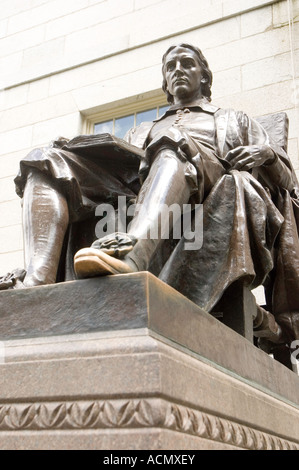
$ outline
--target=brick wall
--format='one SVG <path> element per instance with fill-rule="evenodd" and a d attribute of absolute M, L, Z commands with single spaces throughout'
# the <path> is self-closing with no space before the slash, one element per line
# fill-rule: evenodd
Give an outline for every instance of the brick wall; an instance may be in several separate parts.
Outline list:
<path fill-rule="evenodd" d="M 0 274 L 23 264 L 20 200 L 15 196 L 13 180 L 18 168 L 19 159 L 32 148 L 44 145 L 59 135 L 71 137 L 82 131 L 85 117 L 106 107 L 129 101 L 133 102 L 160 92 L 161 82 L 161 56 L 170 45 L 183 41 L 198 45 L 204 52 L 214 73 L 213 99 L 215 104 L 242 110 L 254 116 L 285 110 L 290 118 L 289 152 L 296 170 L 299 170 L 298 153 L 298 133 L 299 71 L 299 0 L 268 1 L 256 0 L 147 0 L 0 0 L 0 253 Z M 290 10 L 293 14 L 290 28 Z M 293 86 L 297 84 L 297 94 Z"/>

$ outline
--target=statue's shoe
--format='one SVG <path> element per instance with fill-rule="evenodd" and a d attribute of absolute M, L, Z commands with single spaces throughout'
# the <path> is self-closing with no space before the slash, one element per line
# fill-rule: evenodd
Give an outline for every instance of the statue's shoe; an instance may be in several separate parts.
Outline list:
<path fill-rule="evenodd" d="M 74 258 L 74 266 L 76 274 L 80 278 L 85 278 L 98 276 L 112 274 L 120 274 L 131 273 L 135 270 L 125 262 L 109 255 L 103 251 L 96 249 L 91 247 L 82 249 L 77 252 Z"/>
<path fill-rule="evenodd" d="M 0 276 L 0 290 L 17 289 L 23 288 L 25 287 L 23 283 L 23 281 L 26 275 L 26 271 L 23 269 L 16 269 L 8 273 L 4 276 Z"/>

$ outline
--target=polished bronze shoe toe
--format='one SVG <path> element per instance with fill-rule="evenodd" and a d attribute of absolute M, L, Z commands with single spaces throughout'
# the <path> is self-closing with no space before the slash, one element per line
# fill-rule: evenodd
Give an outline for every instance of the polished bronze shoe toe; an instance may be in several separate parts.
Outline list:
<path fill-rule="evenodd" d="M 84 248 L 77 252 L 74 258 L 74 266 L 76 274 L 78 278 L 85 278 L 105 275 L 114 274 L 119 274 L 130 273 L 134 270 L 129 266 L 125 262 L 113 257 L 102 251 L 94 248 Z"/>

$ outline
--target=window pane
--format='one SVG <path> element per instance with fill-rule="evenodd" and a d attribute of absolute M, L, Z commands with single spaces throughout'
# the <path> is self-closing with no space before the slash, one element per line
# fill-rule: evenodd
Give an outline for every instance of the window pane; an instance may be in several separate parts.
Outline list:
<path fill-rule="evenodd" d="M 108 133 L 112 134 L 113 132 L 113 120 L 111 120 L 109 121 L 95 124 L 94 127 L 94 133 L 97 134 L 104 133 Z"/>
<path fill-rule="evenodd" d="M 168 105 L 164 106 L 160 106 L 159 109 L 159 117 L 163 115 L 169 107 Z"/>
<path fill-rule="evenodd" d="M 138 125 L 146 121 L 151 121 L 157 118 L 157 108 L 156 108 L 145 111 L 141 112 L 140 112 L 136 114 L 136 125 Z"/>
<path fill-rule="evenodd" d="M 134 127 L 134 115 L 129 115 L 131 116 L 128 116 L 121 118 L 115 120 L 115 136 L 122 138 L 124 137 L 127 131 L 133 127 Z"/>

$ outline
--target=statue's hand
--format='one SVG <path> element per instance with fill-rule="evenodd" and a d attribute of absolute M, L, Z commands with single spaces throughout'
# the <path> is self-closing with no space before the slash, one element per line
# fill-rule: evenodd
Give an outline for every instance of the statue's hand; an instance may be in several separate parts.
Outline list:
<path fill-rule="evenodd" d="M 274 163 L 276 157 L 273 151 L 269 146 L 265 145 L 262 146 L 255 145 L 251 146 L 240 146 L 228 152 L 225 158 L 231 165 L 231 169 L 247 171 L 253 168 Z"/>

